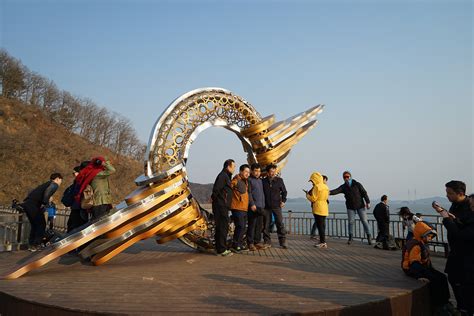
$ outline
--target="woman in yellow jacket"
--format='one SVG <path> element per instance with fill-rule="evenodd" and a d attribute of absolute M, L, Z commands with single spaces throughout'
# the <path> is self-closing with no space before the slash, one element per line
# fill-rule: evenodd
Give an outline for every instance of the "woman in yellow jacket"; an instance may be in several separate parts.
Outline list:
<path fill-rule="evenodd" d="M 311 202 L 312 210 L 316 225 L 318 229 L 320 239 L 318 244 L 315 245 L 315 247 L 322 248 L 328 248 L 325 239 L 325 220 L 328 215 L 328 211 L 329 209 L 328 205 L 329 189 L 327 185 L 323 182 L 323 177 L 320 173 L 316 172 L 311 175 L 309 182 L 312 182 L 313 186 L 306 194 L 306 198 Z"/>

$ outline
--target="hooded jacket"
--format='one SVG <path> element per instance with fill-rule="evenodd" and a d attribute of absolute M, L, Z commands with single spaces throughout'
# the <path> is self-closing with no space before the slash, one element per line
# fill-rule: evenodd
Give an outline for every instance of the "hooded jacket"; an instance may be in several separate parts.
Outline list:
<path fill-rule="evenodd" d="M 107 159 L 104 164 L 104 170 L 98 173 L 90 183 L 94 191 L 94 206 L 102 205 L 107 204 L 112 204 L 112 197 L 110 185 L 109 180 L 109 176 L 116 172 L 115 168 L 112 165 Z"/>
<path fill-rule="evenodd" d="M 329 196 L 329 190 L 328 185 L 324 184 L 323 179 L 321 174 L 317 172 L 311 174 L 310 178 L 310 182 L 312 182 L 313 186 L 311 190 L 306 194 L 306 198 L 311 202 L 313 214 L 324 216 L 328 216 L 328 205 L 327 201 Z"/>
<path fill-rule="evenodd" d="M 436 232 L 429 226 L 425 223 L 420 221 L 416 223 L 413 234 L 414 234 L 414 238 L 406 243 L 405 247 L 407 247 L 403 250 L 402 267 L 405 272 L 410 270 L 413 272 L 419 271 L 420 269 L 427 268 L 431 268 L 431 262 L 428 249 L 425 244 L 423 240 L 424 237 L 430 234 L 436 234 Z"/>

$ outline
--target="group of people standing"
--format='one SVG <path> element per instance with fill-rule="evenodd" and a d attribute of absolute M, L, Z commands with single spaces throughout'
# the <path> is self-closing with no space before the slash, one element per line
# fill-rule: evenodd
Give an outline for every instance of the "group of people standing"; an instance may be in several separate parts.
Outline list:
<path fill-rule="evenodd" d="M 451 285 L 457 304 L 457 309 L 464 315 L 474 315 L 474 194 L 466 196 L 466 186 L 464 182 L 454 180 L 446 183 L 446 195 L 448 199 L 452 204 L 448 211 L 433 202 L 433 207 L 443 218 L 443 225 L 446 229 L 448 234 L 447 236 L 450 250 L 444 271 L 448 274 L 448 280 Z"/>
<path fill-rule="evenodd" d="M 286 232 L 283 221 L 282 209 L 286 203 L 287 193 L 283 179 L 277 175 L 277 166 L 272 164 L 266 167 L 266 176 L 262 178 L 262 170 L 260 165 L 256 163 L 251 165 L 244 164 L 239 167 L 239 173 L 233 177 L 236 167 L 235 160 L 229 159 L 224 162 L 222 171 L 218 175 L 214 183 L 211 197 L 213 214 L 215 222 L 215 232 L 216 254 L 220 256 L 227 256 L 247 250 L 252 251 L 259 249 L 264 249 L 272 246 L 270 231 L 270 225 L 273 215 L 277 231 L 280 248 L 287 249 Z M 231 245 L 228 245 L 227 240 L 230 219 L 229 212 L 231 212 L 235 228 Z M 247 236 L 247 246 L 244 245 L 244 235 Z"/>
<path fill-rule="evenodd" d="M 240 166 L 238 174 L 233 177 L 236 167 L 234 160 L 229 159 L 224 162 L 223 170 L 218 174 L 213 186 L 212 198 L 212 208 L 216 226 L 215 231 L 216 254 L 225 256 L 247 250 L 253 251 L 271 247 L 270 224 L 273 216 L 277 232 L 279 244 L 283 249 L 287 249 L 286 232 L 283 221 L 282 209 L 286 203 L 287 193 L 283 179 L 277 175 L 277 165 L 271 164 L 265 168 L 266 176 L 261 178 L 262 170 L 260 165 L 256 163 L 250 166 L 246 164 Z M 329 190 L 327 183 L 328 177 L 315 171 L 310 177 L 309 182 L 313 183 L 311 190 L 304 190 L 306 197 L 310 202 L 315 221 L 311 231 L 312 238 L 315 239 L 316 228 L 319 234 L 319 242 L 314 246 L 320 248 L 327 248 L 325 233 L 325 224 L 329 209 L 329 195 L 344 193 L 348 215 L 348 227 L 349 235 L 348 244 L 352 244 L 355 218 L 357 213 L 363 224 L 369 245 L 373 245 L 367 218 L 366 209 L 370 209 L 370 200 L 367 193 L 362 184 L 353 179 L 350 171 L 343 171 L 344 184 L 333 190 Z M 231 246 L 227 245 L 227 238 L 230 219 L 229 212 L 231 213 L 235 228 Z M 247 248 L 243 243 L 246 234 Z"/>
<path fill-rule="evenodd" d="M 67 224 L 67 233 L 81 226 L 106 214 L 112 207 L 112 196 L 108 177 L 115 172 L 115 169 L 108 159 L 101 157 L 95 157 L 88 161 L 84 161 L 80 165 L 73 168 L 73 174 L 74 178 L 73 182 L 64 192 L 61 201 L 65 206 L 71 209 Z M 31 227 L 29 238 L 29 251 L 35 251 L 40 250 L 45 246 L 46 238 L 46 226 L 45 211 L 52 203 L 52 198 L 62 183 L 63 177 L 60 173 L 52 173 L 49 180 L 30 191 L 22 203 L 16 205 L 17 209 L 26 214 L 30 223 Z"/>

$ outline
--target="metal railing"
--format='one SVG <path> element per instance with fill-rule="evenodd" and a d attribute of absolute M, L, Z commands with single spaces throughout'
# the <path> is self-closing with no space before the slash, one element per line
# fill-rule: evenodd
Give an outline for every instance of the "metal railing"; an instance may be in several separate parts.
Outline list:
<path fill-rule="evenodd" d="M 28 245 L 28 238 L 31 226 L 26 214 L 20 213 L 16 210 L 8 207 L 0 207 L 0 251 L 7 251 L 23 249 Z M 62 233 L 66 232 L 68 218 L 70 211 L 67 209 L 57 210 L 56 216 L 53 222 L 53 230 Z M 47 221 L 47 226 L 49 229 L 49 224 Z"/>
<path fill-rule="evenodd" d="M 19 213 L 15 210 L 10 208 L 0 208 L 0 251 L 4 251 L 19 250 L 22 245 L 26 245 L 28 242 L 28 236 L 30 229 L 30 222 L 26 219 L 26 215 Z"/>
<path fill-rule="evenodd" d="M 284 218 L 285 226 L 289 234 L 300 235 L 310 235 L 314 220 L 314 215 L 310 212 L 294 212 L 290 210 Z M 347 213 L 343 212 L 331 212 L 326 219 L 326 236 L 338 238 L 349 238 L 348 227 L 348 222 Z M 434 215 L 423 215 L 423 220 L 431 224 L 436 230 L 438 234 L 430 248 L 437 252 L 445 252 L 445 247 L 440 244 L 447 244 L 447 232 L 442 223 L 442 217 Z M 403 229 L 403 225 L 398 215 L 391 215 L 390 224 L 390 234 L 396 239 L 405 239 L 407 231 Z M 356 215 L 353 232 L 353 238 L 362 240 L 367 238 L 365 234 L 361 220 Z M 371 214 L 367 214 L 369 227 L 373 238 L 377 237 L 377 223 Z M 437 242 L 441 245 L 436 245 Z"/>
<path fill-rule="evenodd" d="M 20 213 L 16 210 L 4 207 L 0 209 L 0 251 L 18 249 L 23 245 L 27 245 L 30 226 L 28 219 L 25 214 Z M 312 212 L 298 212 L 288 211 L 284 217 L 285 226 L 289 234 L 298 235 L 309 235 L 314 222 L 314 218 Z M 348 238 L 348 220 L 346 212 L 331 212 L 326 219 L 326 236 L 336 238 Z M 438 232 L 438 236 L 433 241 L 438 243 L 447 244 L 447 233 L 442 223 L 442 217 L 434 215 L 424 215 L 423 219 L 433 225 Z M 70 213 L 69 209 L 58 209 L 53 224 L 53 230 L 62 233 L 66 232 L 68 218 Z M 404 239 L 406 233 L 403 229 L 402 222 L 397 215 L 391 215 L 390 228 L 390 234 L 395 238 Z M 354 226 L 353 239 L 366 239 L 362 223 L 356 216 Z M 377 225 L 376 221 L 371 214 L 368 214 L 368 219 L 369 227 L 373 237 L 375 238 L 377 234 Z M 433 245 L 431 248 L 436 252 L 445 251 L 442 246 Z"/>

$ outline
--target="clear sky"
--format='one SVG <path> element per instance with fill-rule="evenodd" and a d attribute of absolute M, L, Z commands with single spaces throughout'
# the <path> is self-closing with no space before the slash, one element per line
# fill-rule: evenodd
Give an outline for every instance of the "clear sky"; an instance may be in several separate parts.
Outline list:
<path fill-rule="evenodd" d="M 325 112 L 318 116 L 319 125 L 295 146 L 283 174 L 291 197 L 301 196 L 311 172 L 319 171 L 329 176 L 329 186 L 333 188 L 342 183 L 341 172 L 350 169 L 354 177 L 365 185 L 372 200 L 376 201 L 384 193 L 395 199 L 411 199 L 416 188 L 418 198 L 444 194 L 444 183 L 452 179 L 464 180 L 473 193 L 473 96 L 472 29 L 473 9 L 471 1 L 78 1 L 18 1 L 1 0 L 1 46 L 31 69 L 55 81 L 59 87 L 75 94 L 93 99 L 96 103 L 131 119 L 143 141 L 147 141 L 150 130 L 163 109 L 176 97 L 195 88 L 213 86 L 229 89 L 252 103 L 263 116 L 274 113 L 278 119 L 284 119 L 319 103 L 326 104 Z M 213 181 L 225 158 L 234 157 L 240 165 L 246 159 L 237 138 L 229 132 L 215 128 L 204 132 L 193 145 L 188 166 L 191 181 L 205 183 Z"/>

